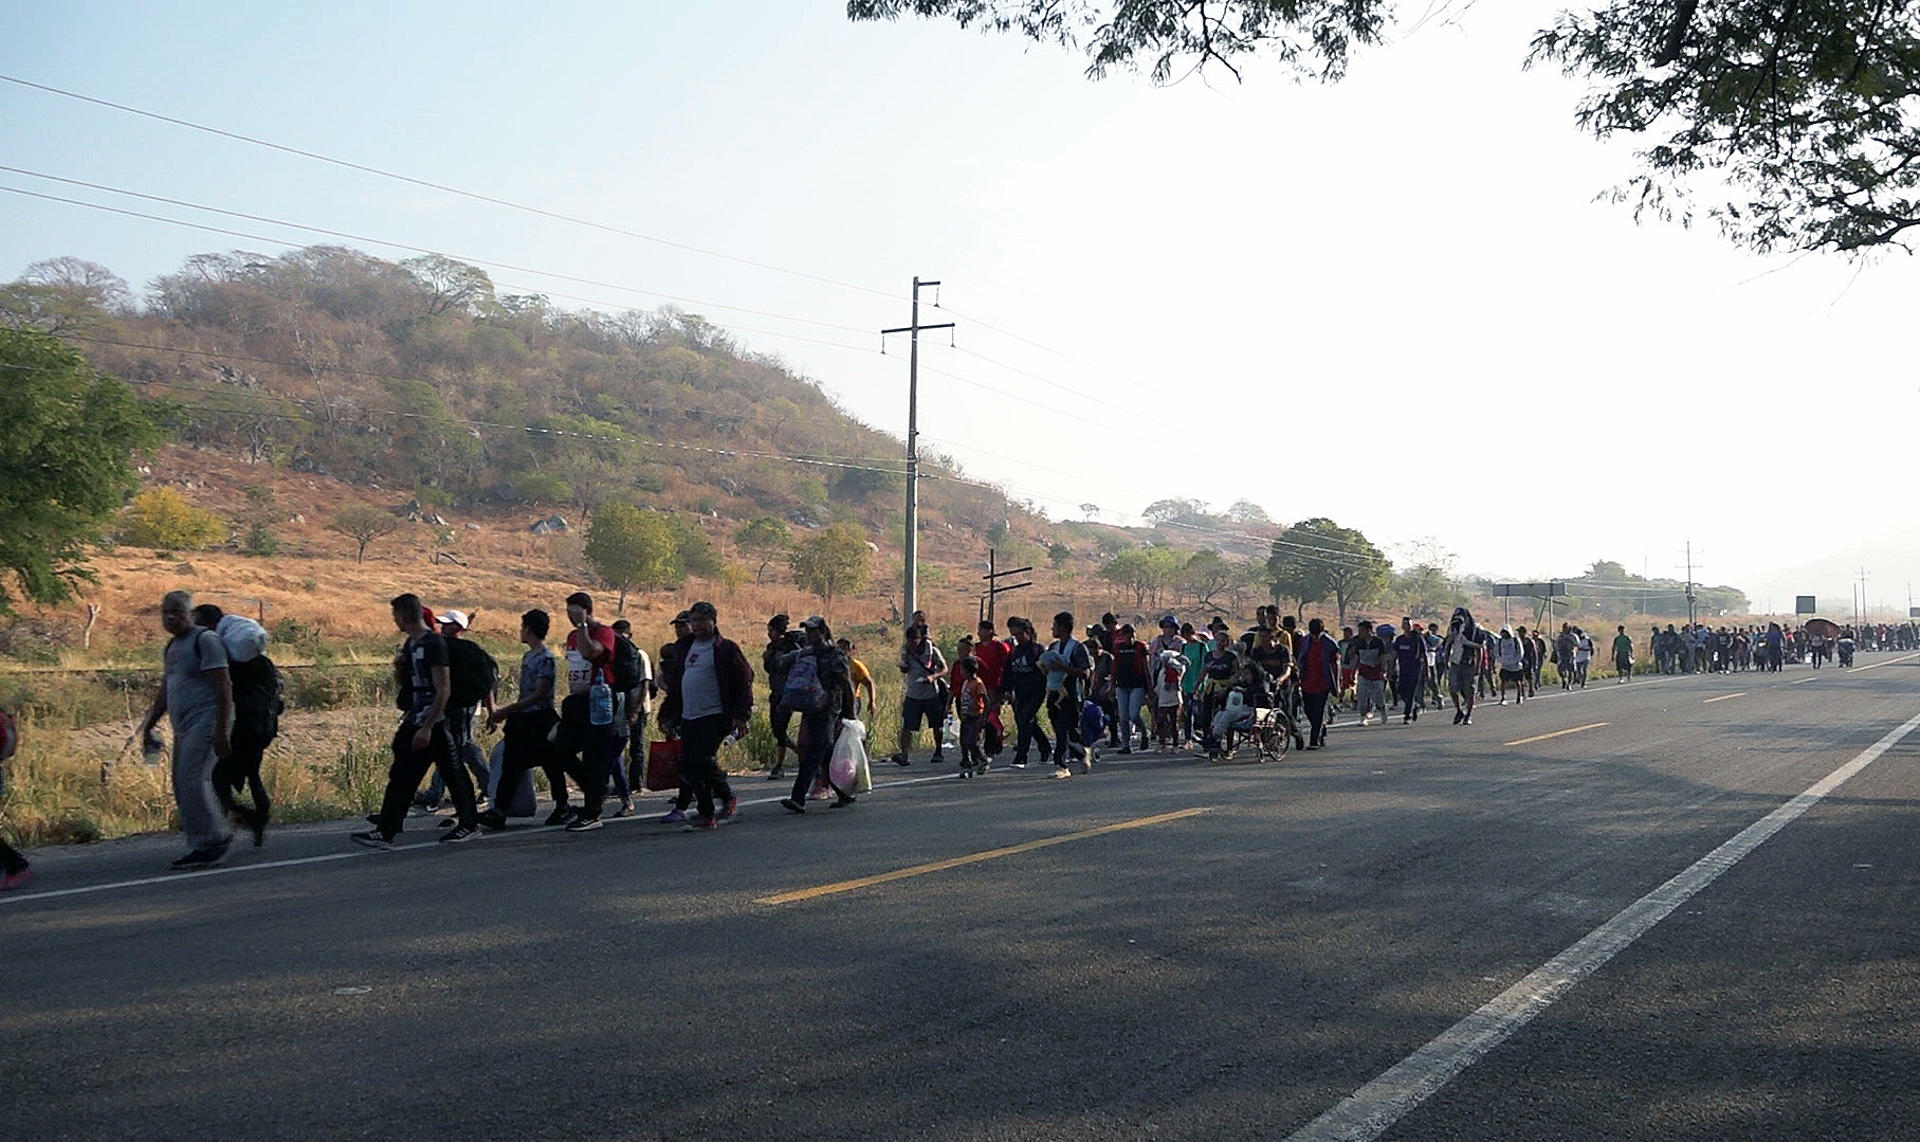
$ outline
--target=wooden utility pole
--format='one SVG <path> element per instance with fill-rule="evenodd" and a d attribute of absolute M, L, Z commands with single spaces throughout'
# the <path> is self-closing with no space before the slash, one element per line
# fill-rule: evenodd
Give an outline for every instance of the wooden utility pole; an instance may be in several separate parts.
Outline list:
<path fill-rule="evenodd" d="M 925 325 L 919 322 L 920 292 L 923 287 L 939 287 L 940 281 L 922 281 L 917 275 L 912 282 L 911 322 L 909 326 L 882 330 L 882 335 L 905 332 L 910 335 L 908 423 L 906 439 L 906 496 L 904 550 L 904 617 L 909 619 L 917 608 L 917 531 L 918 517 L 917 494 L 918 472 L 917 437 L 917 373 L 919 333 L 924 330 L 953 329 L 953 322 Z"/>

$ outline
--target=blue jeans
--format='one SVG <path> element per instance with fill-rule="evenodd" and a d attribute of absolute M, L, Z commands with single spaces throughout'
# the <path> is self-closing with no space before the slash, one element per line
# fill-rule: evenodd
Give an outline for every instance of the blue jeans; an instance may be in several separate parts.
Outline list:
<path fill-rule="evenodd" d="M 1121 745 L 1130 749 L 1137 722 L 1146 699 L 1147 691 L 1144 687 L 1125 687 L 1117 689 L 1118 729 Z M 1143 734 L 1141 745 L 1145 746 L 1150 735 Z"/>

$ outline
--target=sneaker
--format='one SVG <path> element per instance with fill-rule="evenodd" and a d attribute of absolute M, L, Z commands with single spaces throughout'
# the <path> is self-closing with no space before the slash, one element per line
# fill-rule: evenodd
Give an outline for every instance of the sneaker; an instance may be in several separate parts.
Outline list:
<path fill-rule="evenodd" d="M 458 822 L 456 818 L 449 817 L 442 820 L 437 823 L 436 828 L 443 830 L 451 829 L 457 826 Z"/>
<path fill-rule="evenodd" d="M 409 815 L 417 817 L 436 815 L 441 808 L 438 804 L 416 804 L 409 809 Z"/>
<path fill-rule="evenodd" d="M 804 805 L 789 797 L 780 800 L 779 805 L 791 813 L 798 815 L 805 814 L 806 810 Z"/>
<path fill-rule="evenodd" d="M 1453 720 L 1453 724 L 1457 725 L 1462 724 L 1465 718 L 1464 712 L 1456 710 Z"/>
<path fill-rule="evenodd" d="M 1131 755 L 1133 751 L 1130 744 L 1120 748 L 1118 752 L 1122 755 Z"/>
<path fill-rule="evenodd" d="M 30 866 L 0 877 L 0 891 L 14 890 L 25 887 L 34 879 L 35 874 Z"/>
<path fill-rule="evenodd" d="M 634 806 L 632 800 L 629 798 L 622 800 L 618 808 L 613 815 L 616 818 L 623 818 L 631 816 L 634 812 Z"/>
<path fill-rule="evenodd" d="M 264 836 L 269 817 L 269 812 L 255 809 L 248 809 L 244 814 L 246 824 L 252 836 L 254 847 L 261 847 L 264 843 Z"/>
<path fill-rule="evenodd" d="M 1472 724 L 1471 715 L 1462 717 L 1461 724 L 1470 726 Z"/>
<path fill-rule="evenodd" d="M 575 817 L 566 824 L 565 830 L 569 832 L 581 832 L 597 830 L 603 828 L 603 820 L 597 816 L 589 817 L 582 814 Z"/>
<path fill-rule="evenodd" d="M 660 818 L 658 823 L 670 824 L 687 822 L 688 818 L 684 811 L 676 807 Z"/>
<path fill-rule="evenodd" d="M 557 806 L 545 820 L 545 825 L 549 827 L 567 824 L 573 817 L 577 811 L 569 805 L 562 804 Z"/>
<path fill-rule="evenodd" d="M 1071 777 L 1072 773 L 1069 767 L 1063 765 L 1057 766 L 1051 776 L 1055 779 L 1063 779 Z"/>
<path fill-rule="evenodd" d="M 682 831 L 687 832 L 704 831 L 718 829 L 719 821 L 713 817 L 696 815 L 684 825 Z"/>
<path fill-rule="evenodd" d="M 769 781 L 776 781 L 782 779 L 784 775 L 782 765 L 776 765 L 768 774 L 766 779 Z"/>
<path fill-rule="evenodd" d="M 175 869 L 195 869 L 215 867 L 222 863 L 227 853 L 231 842 L 231 838 L 227 840 L 196 848 L 173 861 L 171 866 Z"/>
<path fill-rule="evenodd" d="M 736 816 L 739 804 L 738 796 L 730 796 L 726 799 L 723 809 L 716 815 L 718 820 L 723 821 L 731 820 Z"/>
<path fill-rule="evenodd" d="M 839 794 L 829 807 L 835 809 L 854 804 L 857 799 L 851 795 Z"/>
<path fill-rule="evenodd" d="M 895 764 L 903 767 L 909 765 L 909 760 L 906 754 L 895 754 L 890 760 Z"/>
<path fill-rule="evenodd" d="M 375 829 L 351 834 L 349 839 L 354 843 L 370 848 L 382 850 L 390 850 L 395 847 L 391 837 L 376 827 Z"/>
<path fill-rule="evenodd" d="M 1028 763 L 1024 760 L 1016 760 L 1010 763 L 1012 768 L 1017 769 L 1026 769 Z"/>
<path fill-rule="evenodd" d="M 480 828 L 476 825 L 458 825 L 439 838 L 440 843 L 463 843 L 474 840 L 481 836 Z"/>
<path fill-rule="evenodd" d="M 497 810 L 490 809 L 489 811 L 480 814 L 477 819 L 479 825 L 485 829 L 499 831 L 507 828 L 506 816 Z"/>

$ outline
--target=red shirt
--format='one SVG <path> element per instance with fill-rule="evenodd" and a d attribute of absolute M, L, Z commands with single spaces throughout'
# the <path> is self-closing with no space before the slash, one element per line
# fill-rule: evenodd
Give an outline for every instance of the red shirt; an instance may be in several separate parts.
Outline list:
<path fill-rule="evenodd" d="M 606 653 L 597 664 L 590 663 L 578 648 L 578 629 L 570 631 L 565 644 L 569 693 L 580 693 L 589 689 L 597 678 L 611 685 L 613 681 L 613 657 L 615 645 L 615 634 L 611 627 L 589 620 L 589 635 L 590 639 L 604 648 Z"/>
<path fill-rule="evenodd" d="M 995 639 L 976 645 L 973 650 L 973 655 L 979 664 L 978 678 L 990 691 L 998 689 L 1002 683 L 1005 665 L 1011 653 L 1011 648 L 1004 640 Z"/>

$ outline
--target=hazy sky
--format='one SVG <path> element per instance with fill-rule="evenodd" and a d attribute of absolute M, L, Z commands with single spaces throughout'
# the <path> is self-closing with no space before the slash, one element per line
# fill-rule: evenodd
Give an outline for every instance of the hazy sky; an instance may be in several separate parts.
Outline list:
<path fill-rule="evenodd" d="M 1158 89 L 1137 76 L 1085 81 L 1080 56 L 940 23 L 848 24 L 838 0 L 655 0 L 632 5 L 15 3 L 0 20 L 0 72 L 856 286 L 856 290 L 493 207 L 0 82 L 0 164 L 621 285 L 623 291 L 496 269 L 502 292 L 546 291 L 561 305 L 652 307 L 668 293 L 820 381 L 870 424 L 904 430 L 906 344 L 880 356 L 878 328 L 905 324 L 910 277 L 940 278 L 959 348 L 937 337 L 923 359 L 921 424 L 930 444 L 1061 517 L 1092 501 L 1120 520 L 1161 496 L 1256 500 L 1282 522 L 1324 514 L 1386 546 L 1437 536 L 1469 571 L 1523 578 L 1574 575 L 1596 557 L 1675 575 L 1691 537 L 1708 581 L 1746 586 L 1760 605 L 1798 591 L 1847 598 L 1847 570 L 1864 563 L 1889 606 L 1920 569 L 1904 428 L 1920 411 L 1910 332 L 1919 269 L 1897 252 L 1864 268 L 1834 258 L 1750 257 L 1710 233 L 1633 219 L 1595 196 L 1631 172 L 1630 148 L 1581 138 L 1570 125 L 1578 84 L 1519 66 L 1547 6 L 1493 1 L 1362 56 L 1344 84 L 1299 86 L 1269 67 Z M 39 258 L 68 253 L 104 263 L 139 286 L 198 251 L 281 247 L 0 193 L 0 278 Z M 0 173 L 0 183 L 308 243 L 322 238 Z M 1858 451 L 1825 446 L 1846 424 L 1875 437 Z"/>

